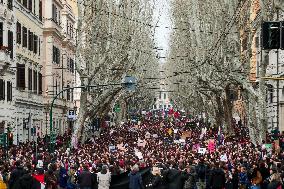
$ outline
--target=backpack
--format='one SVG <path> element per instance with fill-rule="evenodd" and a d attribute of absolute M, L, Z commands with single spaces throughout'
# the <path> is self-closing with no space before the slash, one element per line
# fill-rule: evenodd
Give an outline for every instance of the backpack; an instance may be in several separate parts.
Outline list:
<path fill-rule="evenodd" d="M 205 180 L 206 176 L 206 166 L 203 164 L 202 164 L 198 166 L 197 169 L 197 175 L 198 179 L 203 180 Z"/>

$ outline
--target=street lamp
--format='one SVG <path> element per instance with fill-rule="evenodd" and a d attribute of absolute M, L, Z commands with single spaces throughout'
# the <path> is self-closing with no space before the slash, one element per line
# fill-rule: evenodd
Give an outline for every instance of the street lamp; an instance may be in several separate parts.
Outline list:
<path fill-rule="evenodd" d="M 49 107 L 49 103 L 45 104 L 44 110 L 46 111 L 44 112 L 46 117 L 45 124 L 46 122 L 45 127 L 45 139 L 47 137 L 47 133 L 48 123 L 48 117 Z"/>

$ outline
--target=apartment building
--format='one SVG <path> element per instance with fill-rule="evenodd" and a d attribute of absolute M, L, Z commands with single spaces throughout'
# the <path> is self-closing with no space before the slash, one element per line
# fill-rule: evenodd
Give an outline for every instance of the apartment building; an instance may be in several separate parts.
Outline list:
<path fill-rule="evenodd" d="M 43 53 L 43 60 L 45 77 L 44 84 L 44 88 L 46 91 L 46 103 L 49 104 L 55 96 L 57 94 L 64 89 L 75 86 L 75 44 L 75 16 L 71 7 L 66 0 L 45 0 L 43 3 L 43 13 L 45 17 L 43 25 L 43 45 L 46 49 Z M 67 91 L 59 95 L 53 108 L 53 125 L 58 134 L 62 134 L 67 131 L 72 129 L 73 121 L 67 119 L 67 112 L 74 107 L 73 99 L 73 90 L 67 90 Z"/>
<path fill-rule="evenodd" d="M 15 82 L 15 44 L 16 46 L 15 39 L 15 21 L 16 21 L 14 13 L 14 0 L 1 0 L 0 3 L 0 133 L 7 132 L 6 128 L 10 128 L 15 125 L 15 121 L 14 110 L 15 112 L 14 104 Z"/>
<path fill-rule="evenodd" d="M 71 87 L 75 86 L 75 49 L 76 51 L 75 34 L 76 20 L 72 6 L 65 0 L 0 0 L 0 133 L 7 132 L 7 127 L 13 134 L 14 145 L 27 141 L 32 141 L 39 137 L 43 137 L 50 134 L 49 117 L 49 113 L 52 100 L 57 96 L 53 108 L 53 126 L 59 136 L 72 129 L 74 120 L 68 120 L 67 114 L 69 110 L 74 108 L 73 97 L 73 90 L 68 90 L 58 95 L 62 90 Z"/>

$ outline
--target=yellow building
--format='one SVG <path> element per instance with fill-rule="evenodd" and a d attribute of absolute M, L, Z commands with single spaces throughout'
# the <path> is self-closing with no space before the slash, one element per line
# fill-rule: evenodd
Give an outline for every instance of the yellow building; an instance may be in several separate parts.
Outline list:
<path fill-rule="evenodd" d="M 16 67 L 17 71 L 16 76 L 16 83 L 15 106 L 16 108 L 15 115 L 17 119 L 16 123 L 15 133 L 18 139 L 18 142 L 22 142 L 28 140 L 33 140 L 34 136 L 33 131 L 37 131 L 41 137 L 44 124 L 44 115 L 42 110 L 44 106 L 44 99 L 42 95 L 43 66 L 42 57 L 42 41 L 43 37 L 42 35 L 43 29 L 42 18 L 41 1 L 39 0 L 32 1 L 22 0 L 17 0 L 15 3 L 16 31 L 16 59 L 17 63 Z"/>

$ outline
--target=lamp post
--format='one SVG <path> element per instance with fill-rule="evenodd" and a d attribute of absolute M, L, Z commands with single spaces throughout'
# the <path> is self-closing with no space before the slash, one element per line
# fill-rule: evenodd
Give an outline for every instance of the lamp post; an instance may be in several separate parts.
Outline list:
<path fill-rule="evenodd" d="M 73 87 L 66 88 L 61 91 L 55 95 L 51 103 L 50 108 L 49 117 L 50 115 L 50 150 L 49 148 L 50 153 L 53 153 L 54 149 L 55 141 L 55 134 L 53 130 L 53 107 L 56 99 L 64 92 L 71 89 L 76 89 L 81 88 L 79 89 L 87 90 L 91 88 L 95 88 L 113 86 L 122 86 L 125 90 L 130 91 L 131 91 L 135 90 L 136 84 L 136 78 L 135 78 L 131 76 L 125 76 L 121 83 L 117 84 L 111 84 L 97 85 L 93 85 Z"/>

